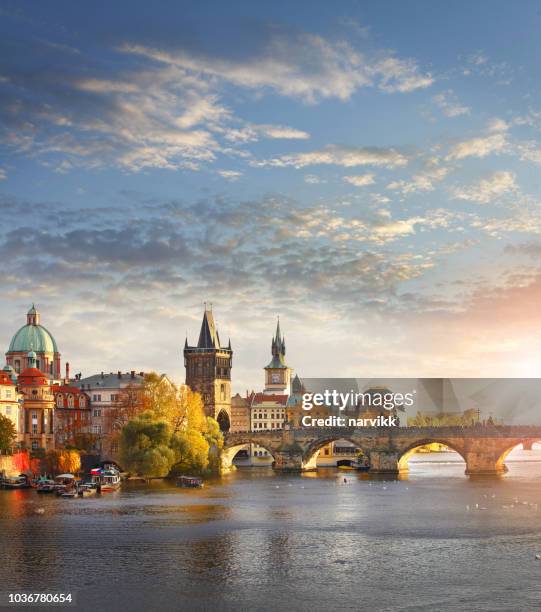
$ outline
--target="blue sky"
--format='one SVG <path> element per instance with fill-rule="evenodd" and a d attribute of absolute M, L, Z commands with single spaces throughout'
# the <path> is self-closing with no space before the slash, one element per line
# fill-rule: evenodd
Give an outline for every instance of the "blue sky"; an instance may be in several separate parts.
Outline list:
<path fill-rule="evenodd" d="M 0 9 L 0 204 L 4 221 L 0 230 L 1 278 L 0 335 L 6 345 L 33 300 L 75 370 L 155 369 L 182 378 L 180 352 L 186 332 L 196 338 L 204 300 L 213 302 L 222 337 L 231 335 L 235 356 L 235 385 L 238 390 L 260 386 L 277 314 L 287 335 L 289 364 L 304 376 L 441 376 L 538 375 L 540 337 L 537 307 L 541 293 L 539 266 L 541 137 L 539 3 L 343 2 L 339 3 L 167 2 L 93 3 L 92 9 L 76 3 L 1 2 Z"/>

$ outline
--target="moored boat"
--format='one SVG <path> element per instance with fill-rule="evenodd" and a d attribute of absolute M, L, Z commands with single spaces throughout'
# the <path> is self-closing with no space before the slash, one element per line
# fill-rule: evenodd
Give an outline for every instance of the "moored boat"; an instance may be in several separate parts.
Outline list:
<path fill-rule="evenodd" d="M 75 497 L 77 494 L 77 485 L 75 475 L 66 473 L 58 475 L 55 479 L 55 491 L 57 496 L 64 497 Z"/>
<path fill-rule="evenodd" d="M 193 476 L 181 476 L 177 478 L 177 486 L 187 488 L 202 488 L 204 485 L 202 478 Z"/>
<path fill-rule="evenodd" d="M 0 482 L 0 486 L 5 489 L 15 489 L 30 488 L 30 483 L 28 477 L 23 474 L 17 477 L 6 477 L 2 478 Z"/>
<path fill-rule="evenodd" d="M 121 480 L 119 472 L 112 467 L 106 469 L 102 468 L 95 468 L 91 470 L 92 483 L 95 484 L 98 492 L 106 492 L 118 490 L 121 484 Z"/>
<path fill-rule="evenodd" d="M 36 484 L 36 489 L 37 493 L 54 493 L 56 486 L 55 481 L 48 479 L 44 478 L 40 478 Z"/>

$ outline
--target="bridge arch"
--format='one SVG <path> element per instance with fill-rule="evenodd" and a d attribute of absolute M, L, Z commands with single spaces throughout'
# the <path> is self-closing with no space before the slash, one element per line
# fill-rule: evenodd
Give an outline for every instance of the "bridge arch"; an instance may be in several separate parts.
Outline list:
<path fill-rule="evenodd" d="M 253 444 L 259 446 L 267 451 L 273 458 L 275 461 L 275 451 L 272 447 L 272 445 L 267 443 L 266 441 L 257 439 L 257 437 L 253 437 L 247 436 L 246 439 L 236 439 L 235 442 L 229 445 L 227 443 L 222 450 L 221 458 L 222 470 L 226 471 L 230 470 L 233 464 L 233 460 L 238 452 L 248 445 L 249 446 Z"/>
<path fill-rule="evenodd" d="M 365 448 L 358 443 L 360 442 L 352 436 L 348 436 L 347 434 L 334 434 L 322 437 L 312 442 L 305 450 L 302 457 L 302 470 L 311 470 L 317 468 L 317 460 L 319 451 L 328 444 L 341 440 L 345 440 L 353 444 L 356 448 L 360 448 L 364 453 L 369 454 L 369 449 Z"/>
<path fill-rule="evenodd" d="M 398 469 L 399 473 L 405 473 L 409 471 L 409 460 L 413 455 L 417 453 L 418 449 L 429 444 L 438 444 L 445 445 L 460 456 L 467 465 L 465 449 L 455 442 L 450 442 L 449 440 L 437 437 L 430 437 L 428 438 L 420 439 L 412 443 L 400 452 L 398 459 Z"/>
<path fill-rule="evenodd" d="M 526 451 L 526 445 L 531 450 L 532 445 L 536 443 L 541 443 L 541 438 L 528 438 L 521 440 L 514 440 L 510 441 L 511 445 L 501 452 L 496 458 L 495 465 L 495 469 L 499 472 L 503 473 L 508 471 L 508 468 L 505 462 L 507 458 L 511 452 L 519 447 L 523 447 Z"/>

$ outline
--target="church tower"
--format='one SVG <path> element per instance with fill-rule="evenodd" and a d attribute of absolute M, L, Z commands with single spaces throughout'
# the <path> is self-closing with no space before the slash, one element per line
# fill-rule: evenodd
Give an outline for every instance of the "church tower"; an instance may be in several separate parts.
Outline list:
<path fill-rule="evenodd" d="M 292 369 L 285 363 L 285 355 L 286 351 L 285 338 L 281 334 L 279 318 L 277 324 L 276 333 L 272 340 L 271 347 L 272 360 L 265 368 L 265 385 L 264 394 L 290 394 L 290 390 Z"/>
<path fill-rule="evenodd" d="M 231 419 L 231 377 L 232 357 L 233 353 L 230 340 L 227 347 L 221 347 L 219 334 L 214 321 L 212 309 L 205 309 L 197 346 L 189 346 L 187 337 L 184 348 L 184 363 L 186 370 L 186 384 L 195 392 L 200 393 L 204 404 L 205 414 L 217 420 L 222 431 L 229 431 Z"/>

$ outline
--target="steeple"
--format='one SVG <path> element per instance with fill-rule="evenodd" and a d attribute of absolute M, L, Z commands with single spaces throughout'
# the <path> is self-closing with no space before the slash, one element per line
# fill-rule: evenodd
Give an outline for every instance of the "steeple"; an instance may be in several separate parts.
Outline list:
<path fill-rule="evenodd" d="M 205 309 L 200 332 L 197 348 L 209 348 L 220 349 L 220 344 L 219 335 L 215 325 L 212 310 Z"/>
<path fill-rule="evenodd" d="M 272 360 L 265 368 L 265 388 L 264 393 L 276 393 L 285 394 L 289 393 L 291 375 L 292 369 L 285 363 L 285 356 L 286 350 L 285 339 L 282 335 L 279 318 L 278 317 L 275 335 L 272 339 L 271 348 Z"/>
<path fill-rule="evenodd" d="M 281 334 L 279 317 L 278 317 L 276 330 L 275 337 L 273 337 L 271 347 L 271 352 L 274 358 L 275 357 L 281 358 L 285 357 L 286 349 L 285 342 L 285 338 L 286 337 L 282 338 Z"/>

